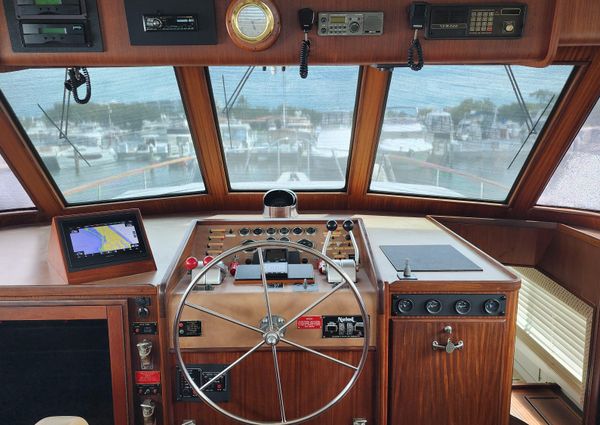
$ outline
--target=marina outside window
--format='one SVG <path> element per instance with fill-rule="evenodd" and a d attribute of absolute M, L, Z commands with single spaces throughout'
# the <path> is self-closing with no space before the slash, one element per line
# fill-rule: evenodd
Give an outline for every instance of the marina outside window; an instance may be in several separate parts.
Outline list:
<path fill-rule="evenodd" d="M 566 84 L 573 69 L 571 65 L 554 65 L 546 68 L 532 68 L 517 66 L 426 66 L 418 73 L 402 68 L 394 70 L 370 186 L 370 191 L 432 197 L 505 202 L 522 170 Z"/>
<path fill-rule="evenodd" d="M 0 212 L 14 211 L 18 210 L 31 209 L 36 208 L 30 198 L 1 155 L 0 156 Z"/>
<path fill-rule="evenodd" d="M 70 98 L 63 99 L 65 69 L 31 69 L 0 74 L 0 89 L 53 181 L 69 204 L 92 203 L 203 192 L 205 189 L 173 69 L 168 67 L 150 67 L 146 68 L 90 68 L 92 91 L 91 101 L 84 105 L 77 104 Z M 85 89 L 83 85 L 80 89 L 80 98 Z"/>
<path fill-rule="evenodd" d="M 598 189 L 598 180 L 600 173 L 600 102 L 598 102 L 588 117 L 545 189 L 538 201 L 539 205 L 600 211 L 600 193 Z"/>
<path fill-rule="evenodd" d="M 279 187 L 301 190 L 339 190 L 345 187 L 358 83 L 359 67 L 337 66 L 312 66 L 307 80 L 300 79 L 298 67 L 251 67 L 210 67 L 210 77 L 223 150 L 226 162 L 231 190 L 263 190 Z"/>

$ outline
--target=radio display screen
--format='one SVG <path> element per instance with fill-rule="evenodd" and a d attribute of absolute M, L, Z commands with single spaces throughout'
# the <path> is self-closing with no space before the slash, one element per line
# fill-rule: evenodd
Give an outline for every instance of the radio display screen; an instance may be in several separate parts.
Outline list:
<path fill-rule="evenodd" d="M 61 233 L 69 268 L 73 271 L 117 264 L 149 258 L 149 252 L 138 214 L 131 212 L 77 217 L 73 218 L 62 218 L 57 222 Z"/>
<path fill-rule="evenodd" d="M 51 6 L 62 5 L 62 0 L 34 0 L 34 4 L 37 6 Z"/>
<path fill-rule="evenodd" d="M 346 22 L 346 17 L 342 15 L 333 15 L 335 16 L 330 16 L 330 18 L 329 20 L 331 24 L 345 24 Z"/>

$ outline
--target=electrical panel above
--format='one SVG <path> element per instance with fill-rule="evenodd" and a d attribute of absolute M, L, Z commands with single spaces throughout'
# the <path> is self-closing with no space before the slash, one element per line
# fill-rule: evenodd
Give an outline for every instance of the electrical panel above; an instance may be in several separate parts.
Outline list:
<path fill-rule="evenodd" d="M 5 0 L 4 5 L 12 48 L 14 52 L 61 52 L 102 51 L 103 47 L 97 5 L 95 0 Z"/>

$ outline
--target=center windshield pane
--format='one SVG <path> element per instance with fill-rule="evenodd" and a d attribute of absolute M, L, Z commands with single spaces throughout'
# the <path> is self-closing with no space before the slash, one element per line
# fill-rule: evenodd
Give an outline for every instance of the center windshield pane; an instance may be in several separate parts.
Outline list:
<path fill-rule="evenodd" d="M 231 190 L 263 190 L 279 187 L 297 190 L 335 190 L 345 188 L 348 159 L 350 148 L 359 72 L 359 67 L 329 66 L 312 66 L 307 79 L 300 79 L 298 67 L 214 67 L 210 68 L 210 76 L 223 150 L 225 157 Z"/>
<path fill-rule="evenodd" d="M 78 104 L 64 91 L 65 69 L 31 69 L 0 74 L 0 88 L 48 173 L 68 204 L 91 203 L 174 195 L 201 192 L 205 190 L 187 120 L 174 71 L 169 67 L 150 67 L 146 68 L 90 68 L 91 100 L 86 104 Z M 78 89 L 80 99 L 85 96 L 85 84 Z"/>
<path fill-rule="evenodd" d="M 400 68 L 394 71 L 388 95 L 387 106 L 383 123 L 370 187 L 370 191 L 435 197 L 505 202 L 525 165 L 573 69 L 571 65 L 556 65 L 545 68 L 532 68 L 517 66 L 427 66 L 418 72 Z"/>

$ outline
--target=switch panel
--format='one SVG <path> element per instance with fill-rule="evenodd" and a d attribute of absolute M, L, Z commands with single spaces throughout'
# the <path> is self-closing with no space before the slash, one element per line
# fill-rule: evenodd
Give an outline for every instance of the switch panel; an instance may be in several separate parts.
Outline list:
<path fill-rule="evenodd" d="M 362 316 L 358 315 L 354 316 L 332 316 L 328 315 L 326 316 L 322 316 L 322 321 L 323 325 L 322 330 L 322 338 L 360 338 L 364 337 L 365 325 Z"/>
<path fill-rule="evenodd" d="M 208 382 L 229 365 L 221 364 L 198 364 L 196 365 L 188 365 L 187 369 L 195 383 L 200 387 Z M 216 380 L 203 391 L 213 402 L 224 402 L 229 401 L 230 394 L 229 381 L 229 371 Z M 176 397 L 177 401 L 199 402 L 201 400 L 178 367 L 177 370 L 177 392 Z"/>
<path fill-rule="evenodd" d="M 179 330 L 178 331 L 180 337 L 198 337 L 202 335 L 202 325 L 201 321 L 180 321 L 178 325 Z"/>
<path fill-rule="evenodd" d="M 133 322 L 131 325 L 132 329 L 132 333 L 136 335 L 154 335 L 158 333 L 157 328 L 157 322 Z"/>

